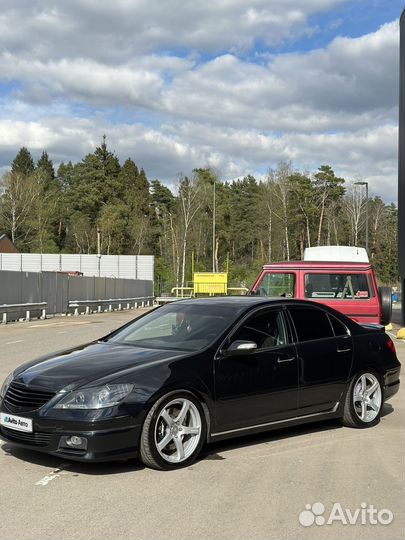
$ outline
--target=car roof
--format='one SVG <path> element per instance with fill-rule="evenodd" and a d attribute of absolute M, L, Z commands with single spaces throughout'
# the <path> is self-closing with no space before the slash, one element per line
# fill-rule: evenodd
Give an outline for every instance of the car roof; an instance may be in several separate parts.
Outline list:
<path fill-rule="evenodd" d="M 311 301 L 294 298 L 278 297 L 264 297 L 251 295 L 235 296 L 222 296 L 214 297 L 194 298 L 180 299 L 175 301 L 175 305 L 180 304 L 190 303 L 202 305 L 215 305 L 232 307 L 233 306 L 242 307 L 246 308 L 263 305 L 290 302 L 304 304 L 319 307 L 319 304 Z"/>

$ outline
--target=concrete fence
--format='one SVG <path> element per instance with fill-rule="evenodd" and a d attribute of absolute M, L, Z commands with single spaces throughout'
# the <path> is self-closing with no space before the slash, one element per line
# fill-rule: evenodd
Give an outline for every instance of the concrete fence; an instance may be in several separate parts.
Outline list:
<path fill-rule="evenodd" d="M 139 305 L 147 298 L 149 303 L 153 297 L 153 280 L 120 279 L 100 277 L 70 276 L 66 274 L 55 272 L 44 272 L 38 273 L 30 272 L 0 271 L 0 315 L 5 312 L 12 313 L 15 318 L 21 318 L 26 316 L 26 308 L 18 309 L 18 305 L 34 304 L 35 305 L 46 303 L 46 313 L 51 314 L 70 313 L 74 304 L 86 307 L 86 301 L 91 308 L 95 304 L 105 305 L 113 305 L 117 304 L 116 300 L 126 299 L 119 304 L 128 304 L 130 299 L 134 299 L 131 308 L 136 304 L 136 299 L 139 299 Z M 9 306 L 15 306 L 11 311 Z"/>

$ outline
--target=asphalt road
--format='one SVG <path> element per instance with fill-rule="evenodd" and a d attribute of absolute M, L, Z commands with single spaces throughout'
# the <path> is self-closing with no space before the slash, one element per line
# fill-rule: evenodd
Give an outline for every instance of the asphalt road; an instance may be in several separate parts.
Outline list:
<path fill-rule="evenodd" d="M 282 430 L 263 435 L 247 437 L 206 447 L 200 460 L 188 468 L 168 473 L 146 469 L 136 462 L 91 465 L 65 462 L 42 454 L 15 449 L 7 443 L 0 442 L 0 539 L 7 539 L 211 539 L 335 538 L 356 539 L 403 539 L 405 533 L 404 498 L 404 381 L 400 392 L 385 406 L 383 418 L 377 427 L 365 430 L 344 428 L 336 421 Z M 67 318 L 59 318 L 0 326 L 0 380 L 23 361 L 47 352 L 86 342 L 105 334 L 135 315 L 132 311 Z M 361 504 L 372 505 L 378 510 L 387 509 L 395 515 L 391 524 L 361 524 L 361 516 L 356 525 L 344 524 L 347 514 L 331 524 L 302 526 L 298 518 L 306 505 L 321 502 L 326 509 L 321 517 L 329 518 L 333 503 L 339 503 L 343 511 L 362 510 Z M 404 358 L 405 344 L 394 339 L 400 359 Z"/>

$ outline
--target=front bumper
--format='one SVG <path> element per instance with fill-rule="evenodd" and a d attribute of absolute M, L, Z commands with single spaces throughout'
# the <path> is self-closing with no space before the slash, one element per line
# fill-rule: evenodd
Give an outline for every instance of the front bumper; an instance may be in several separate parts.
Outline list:
<path fill-rule="evenodd" d="M 134 424 L 134 419 L 130 417 L 124 417 L 105 419 L 97 422 L 79 421 L 67 421 L 55 420 L 30 413 L 18 413 L 6 410 L 2 407 L 0 411 L 33 419 L 33 433 L 27 433 L 0 426 L 0 436 L 3 440 L 23 448 L 42 452 L 72 460 L 97 462 L 102 461 L 109 461 L 120 459 L 135 458 L 138 454 L 138 446 L 141 429 L 141 425 Z M 86 440 L 86 448 L 75 448 L 67 445 L 66 440 L 73 435 Z"/>

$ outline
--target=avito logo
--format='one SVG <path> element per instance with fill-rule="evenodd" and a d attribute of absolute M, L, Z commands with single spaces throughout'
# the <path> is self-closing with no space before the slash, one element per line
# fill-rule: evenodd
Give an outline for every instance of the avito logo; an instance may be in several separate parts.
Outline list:
<path fill-rule="evenodd" d="M 327 525 L 331 525 L 335 523 L 339 523 L 343 525 L 388 525 L 393 522 L 394 517 L 393 512 L 388 509 L 383 509 L 379 510 L 372 505 L 362 502 L 359 507 L 352 510 L 348 508 L 344 508 L 340 503 L 334 503 L 328 515 L 325 515 L 325 505 L 319 501 L 315 503 L 305 505 L 305 510 L 300 513 L 299 518 L 300 524 L 306 527 L 312 526 L 314 523 L 318 526 Z"/>

